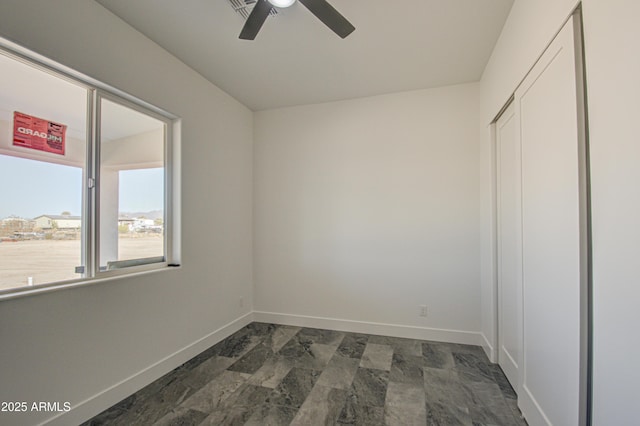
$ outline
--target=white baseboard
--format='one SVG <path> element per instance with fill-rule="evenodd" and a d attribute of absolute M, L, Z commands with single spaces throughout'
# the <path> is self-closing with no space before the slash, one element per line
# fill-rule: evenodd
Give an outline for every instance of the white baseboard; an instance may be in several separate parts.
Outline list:
<path fill-rule="evenodd" d="M 254 321 L 286 325 L 320 328 L 341 331 L 407 338 L 483 346 L 484 340 L 480 332 L 474 332 L 401 325 L 338 319 L 267 312 L 254 311 Z"/>
<path fill-rule="evenodd" d="M 553 425 L 536 399 L 530 390 L 526 385 L 522 385 L 520 394 L 518 396 L 518 406 L 520 409 L 528 424 L 535 425 L 546 425 L 550 426 Z"/>
<path fill-rule="evenodd" d="M 216 330 L 135 374 L 72 407 L 70 411 L 62 413 L 45 421 L 40 425 L 55 426 L 64 426 L 74 424 L 79 424 L 89 419 L 161 377 L 212 346 L 249 324 L 253 321 L 253 313 L 250 312 Z"/>
<path fill-rule="evenodd" d="M 481 345 L 490 361 L 493 363 L 497 363 L 497 352 L 484 333 L 480 333 L 480 334 L 482 338 L 482 343 Z"/>

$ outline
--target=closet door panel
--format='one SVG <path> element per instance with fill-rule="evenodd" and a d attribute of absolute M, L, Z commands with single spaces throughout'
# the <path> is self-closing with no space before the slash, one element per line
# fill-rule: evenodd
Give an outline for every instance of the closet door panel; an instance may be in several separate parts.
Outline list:
<path fill-rule="evenodd" d="M 523 316 L 519 404 L 531 426 L 549 424 L 566 426 L 577 425 L 580 417 L 581 319 L 581 263 L 579 149 L 577 88 L 573 22 L 570 20 L 525 79 L 515 95 L 516 109 L 522 152 L 522 272 Z"/>
<path fill-rule="evenodd" d="M 514 389 L 519 385 L 518 366 L 520 356 L 521 320 L 521 252 L 521 182 L 520 151 L 517 124 L 513 104 L 505 110 L 496 123 L 497 183 L 497 230 L 498 252 L 498 362 Z"/>

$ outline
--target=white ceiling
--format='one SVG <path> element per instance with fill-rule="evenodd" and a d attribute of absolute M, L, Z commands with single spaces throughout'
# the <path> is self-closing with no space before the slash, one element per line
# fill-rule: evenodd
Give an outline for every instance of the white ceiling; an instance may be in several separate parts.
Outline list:
<path fill-rule="evenodd" d="M 356 27 L 355 31 L 343 41 L 298 2 L 275 17 L 269 17 L 254 41 L 238 40 L 244 21 L 227 0 L 96 0 L 216 85 L 253 110 L 323 102 L 470 82 L 479 80 L 514 0 L 328 0 L 332 5 Z"/>

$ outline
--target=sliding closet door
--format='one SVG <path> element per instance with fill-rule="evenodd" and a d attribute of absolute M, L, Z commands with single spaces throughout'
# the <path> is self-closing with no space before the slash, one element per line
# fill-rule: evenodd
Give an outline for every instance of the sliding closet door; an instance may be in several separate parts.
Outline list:
<path fill-rule="evenodd" d="M 497 196 L 498 302 L 498 362 L 512 386 L 517 389 L 519 378 L 518 368 L 520 339 L 521 335 L 520 331 L 522 324 L 521 313 L 521 207 L 520 152 L 517 123 L 513 103 L 498 118 L 495 127 L 496 140 Z"/>
<path fill-rule="evenodd" d="M 580 110 L 578 106 L 577 63 L 573 19 L 571 19 L 548 48 L 518 89 L 515 95 L 516 117 L 519 124 L 522 155 L 522 280 L 523 302 L 522 357 L 520 369 L 519 406 L 531 426 L 550 424 L 561 426 L 571 426 L 580 424 L 583 361 L 581 357 L 583 326 L 580 319 L 583 313 L 582 292 L 585 277 L 581 271 L 584 261 L 581 248 L 584 236 L 581 230 L 581 171 Z"/>

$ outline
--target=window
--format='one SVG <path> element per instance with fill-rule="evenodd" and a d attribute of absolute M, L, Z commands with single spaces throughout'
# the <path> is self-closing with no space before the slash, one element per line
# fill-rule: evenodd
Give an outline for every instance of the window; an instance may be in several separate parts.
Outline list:
<path fill-rule="evenodd" d="M 0 294 L 13 293 L 129 273 L 161 268 L 177 262 L 176 248 L 173 243 L 176 229 L 173 204 L 176 166 L 173 159 L 176 144 L 173 137 L 175 117 L 82 76 L 59 73 L 10 51 L 0 50 L 0 197 Z"/>
<path fill-rule="evenodd" d="M 98 188 L 99 196 L 99 260 L 100 270 L 111 270 L 129 266 L 164 261 L 165 249 L 164 245 L 165 153 L 166 126 L 164 121 L 139 111 L 104 98 L 100 98 L 100 165 L 99 172 L 100 184 Z"/>

